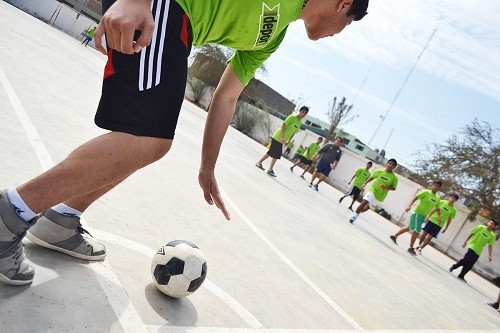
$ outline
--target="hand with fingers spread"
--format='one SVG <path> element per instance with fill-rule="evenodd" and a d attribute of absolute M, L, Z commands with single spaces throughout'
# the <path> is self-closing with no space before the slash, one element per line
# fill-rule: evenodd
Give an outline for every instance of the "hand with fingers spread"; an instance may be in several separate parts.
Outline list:
<path fill-rule="evenodd" d="M 215 177 L 214 170 L 204 170 L 200 169 L 199 174 L 198 180 L 201 187 L 203 191 L 204 197 L 208 204 L 211 205 L 215 204 L 222 212 L 227 220 L 230 220 L 230 215 L 226 208 L 224 203 L 221 197 Z"/>
<path fill-rule="evenodd" d="M 95 33 L 94 40 L 96 47 L 100 52 L 106 55 L 107 53 L 102 44 L 102 36 L 106 35 L 106 42 L 108 47 L 116 50 L 125 54 L 131 54 L 139 52 L 143 48 L 150 44 L 154 28 L 154 22 L 150 6 L 152 0 L 117 0 L 106 12 L 103 16 Z M 140 37 L 134 42 L 134 36 L 136 29 L 141 31 Z"/>

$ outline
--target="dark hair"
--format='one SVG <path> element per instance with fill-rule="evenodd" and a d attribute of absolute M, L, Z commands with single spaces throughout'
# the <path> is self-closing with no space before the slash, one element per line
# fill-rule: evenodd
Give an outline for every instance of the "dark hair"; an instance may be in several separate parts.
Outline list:
<path fill-rule="evenodd" d="M 365 15 L 367 15 L 368 4 L 369 0 L 353 0 L 353 2 L 347 14 L 348 17 L 353 16 L 354 16 L 354 21 L 358 21 L 362 19 Z"/>
<path fill-rule="evenodd" d="M 490 221 L 491 221 L 496 225 L 494 226 L 498 226 L 498 222 L 494 219 L 490 219 Z"/>
<path fill-rule="evenodd" d="M 398 164 L 396 160 L 397 159 L 392 158 L 390 159 L 389 159 L 387 163 L 392 162 L 397 166 Z"/>
<path fill-rule="evenodd" d="M 373 165 L 373 162 L 369 161 L 368 160 L 367 164 Z"/>
<path fill-rule="evenodd" d="M 306 110 L 304 111 L 309 112 L 309 108 L 307 106 L 303 106 L 299 109 L 299 111 Z"/>
<path fill-rule="evenodd" d="M 459 195 L 455 193 L 454 193 L 449 196 L 451 197 L 455 197 L 456 201 L 457 200 L 459 199 Z"/>
<path fill-rule="evenodd" d="M 432 183 L 438 185 L 441 187 L 442 187 L 442 181 L 441 180 L 437 180 Z"/>
<path fill-rule="evenodd" d="M 343 142 L 343 139 L 341 137 L 337 137 L 336 140 L 340 140 L 340 142 Z"/>

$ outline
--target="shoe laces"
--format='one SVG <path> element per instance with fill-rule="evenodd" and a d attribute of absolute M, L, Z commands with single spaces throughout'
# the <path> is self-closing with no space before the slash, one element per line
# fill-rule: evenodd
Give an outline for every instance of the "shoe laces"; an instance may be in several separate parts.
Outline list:
<path fill-rule="evenodd" d="M 78 223 L 77 228 L 76 226 L 76 230 L 82 235 L 86 233 L 87 234 L 91 237 L 93 238 L 93 237 L 86 229 L 82 227 L 81 223 Z"/>

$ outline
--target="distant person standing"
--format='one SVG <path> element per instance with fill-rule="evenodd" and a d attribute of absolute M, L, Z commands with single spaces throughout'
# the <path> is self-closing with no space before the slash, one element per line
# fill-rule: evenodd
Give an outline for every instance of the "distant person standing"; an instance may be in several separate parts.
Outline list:
<path fill-rule="evenodd" d="M 82 45 L 83 45 L 87 46 L 88 44 L 94 37 L 96 29 L 96 27 L 90 28 L 92 29 L 87 30 L 85 37 L 82 43 Z"/>
<path fill-rule="evenodd" d="M 430 212 L 427 218 L 427 221 L 423 228 L 423 232 L 420 238 L 419 246 L 415 250 L 420 253 L 427 244 L 429 244 L 432 238 L 437 238 L 437 236 L 441 230 L 444 224 L 445 226 L 442 232 L 445 233 L 450 224 L 452 220 L 456 215 L 456 208 L 453 204 L 458 200 L 459 196 L 456 194 L 451 194 L 448 200 L 441 200 L 437 207 Z M 441 213 L 441 219 L 439 219 L 438 209 Z"/>
<path fill-rule="evenodd" d="M 303 155 L 303 152 L 304 154 L 306 148 L 304 148 L 301 144 L 297 149 L 291 161 L 294 162 L 296 162 L 299 158 L 299 156 Z"/>
<path fill-rule="evenodd" d="M 303 172 L 300 177 L 304 179 L 304 175 L 311 166 L 313 161 L 312 162 L 313 158 L 320 149 L 320 145 L 324 138 L 320 137 L 315 141 L 310 143 L 310 144 L 303 153 L 303 154 L 298 157 L 299 158 L 290 169 L 293 172 L 294 167 L 298 165 L 304 169 Z"/>
<path fill-rule="evenodd" d="M 292 141 L 291 141 L 287 144 L 287 148 L 286 148 L 284 153 L 283 154 L 284 157 L 287 157 L 293 147 L 295 146 L 294 141 L 293 139 Z"/>
<path fill-rule="evenodd" d="M 313 158 L 314 161 L 318 156 L 322 156 L 318 163 L 312 177 L 309 187 L 314 187 L 315 190 L 318 191 L 318 185 L 327 178 L 331 171 L 335 169 L 341 157 L 342 153 L 340 146 L 342 143 L 342 138 L 338 137 L 333 144 L 327 144 L 321 148 Z M 314 184 L 314 179 L 318 178 L 317 184 Z"/>
<path fill-rule="evenodd" d="M 397 165 L 397 161 L 394 159 L 389 159 L 385 169 L 379 169 L 373 172 L 369 179 L 362 185 L 362 189 L 373 180 L 375 180 L 374 182 L 364 197 L 362 203 L 357 207 L 356 211 L 349 220 L 350 223 L 353 223 L 361 213 L 366 212 L 370 208 L 377 206 L 384 201 L 389 191 L 393 191 L 397 188 L 398 180 L 397 176 L 393 171 Z"/>
<path fill-rule="evenodd" d="M 369 171 L 373 164 L 371 161 L 368 161 L 365 167 L 362 167 L 356 170 L 355 174 L 352 177 L 348 183 L 348 185 L 354 180 L 353 186 L 352 186 L 351 190 L 339 199 L 339 203 L 341 203 L 343 199 L 349 196 L 352 196 L 352 201 L 348 209 L 352 211 L 352 207 L 354 203 L 359 197 L 361 193 L 361 188 L 365 181 L 371 176 L 371 172 Z"/>
<path fill-rule="evenodd" d="M 441 189 L 442 183 L 441 181 L 434 181 L 430 189 L 425 189 L 418 192 L 405 210 L 407 212 L 411 211 L 411 207 L 417 200 L 419 203 L 411 213 L 407 226 L 400 228 L 395 234 L 390 236 L 390 238 L 395 244 L 398 236 L 408 231 L 411 233 L 410 247 L 408 249 L 408 253 L 415 255 L 416 253 L 413 247 L 416 240 L 422 229 L 423 223 L 429 213 L 439 206 L 441 199 L 441 197 L 436 193 Z M 441 211 L 437 209 L 438 219 L 439 223 L 441 223 Z"/>
<path fill-rule="evenodd" d="M 283 151 L 283 144 L 287 144 L 300 129 L 302 124 L 302 119 L 308 114 L 309 108 L 305 106 L 302 106 L 299 111 L 298 115 L 289 115 L 285 120 L 280 128 L 276 130 L 272 137 L 271 143 L 270 147 L 268 151 L 255 165 L 262 170 L 265 170 L 262 164 L 263 161 L 270 157 L 272 158 L 270 166 L 267 172 L 267 174 L 271 176 L 276 177 L 276 175 L 273 170 L 273 168 L 277 160 L 280 159 Z"/>
<path fill-rule="evenodd" d="M 488 245 L 488 259 L 490 263 L 492 260 L 492 250 L 495 239 L 495 235 L 492 230 L 498 225 L 498 222 L 491 218 L 486 225 L 479 225 L 473 228 L 470 234 L 462 244 L 462 248 L 466 246 L 468 241 L 468 249 L 464 257 L 449 268 L 450 272 L 462 266 L 462 270 L 458 276 L 458 278 L 465 282 L 464 277 L 467 273 L 474 265 L 479 258 L 485 246 Z"/>

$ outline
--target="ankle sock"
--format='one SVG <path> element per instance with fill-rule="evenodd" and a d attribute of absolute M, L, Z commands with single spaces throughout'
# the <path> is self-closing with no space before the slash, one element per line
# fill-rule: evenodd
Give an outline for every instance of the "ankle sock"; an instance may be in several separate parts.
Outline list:
<path fill-rule="evenodd" d="M 19 217 L 25 221 L 26 222 L 28 222 L 37 216 L 37 214 L 31 210 L 20 196 L 17 191 L 16 188 L 12 188 L 8 190 L 7 191 L 7 197 L 11 205 Z"/>
<path fill-rule="evenodd" d="M 61 203 L 52 207 L 51 209 L 63 215 L 68 216 L 72 216 L 81 217 L 81 216 L 83 213 L 77 210 L 62 203 Z"/>

